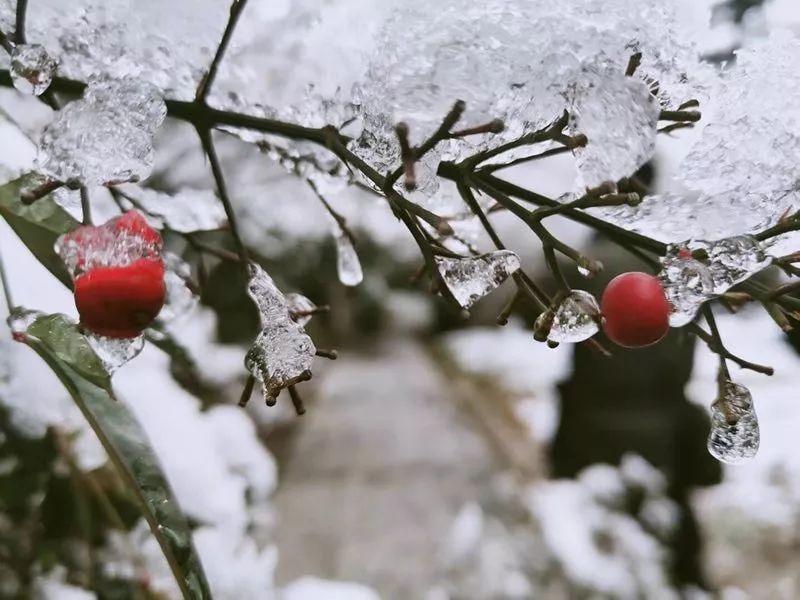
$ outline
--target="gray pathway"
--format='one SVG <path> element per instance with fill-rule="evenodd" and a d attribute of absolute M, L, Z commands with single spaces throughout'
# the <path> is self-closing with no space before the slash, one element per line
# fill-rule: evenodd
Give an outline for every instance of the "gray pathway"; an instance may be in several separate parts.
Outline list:
<path fill-rule="evenodd" d="M 358 581 L 371 585 L 387 600 L 422 599 L 435 578 L 436 552 L 458 509 L 468 500 L 479 499 L 494 470 L 492 452 L 469 418 L 460 412 L 456 390 L 434 366 L 425 351 L 410 341 L 394 341 L 363 357 L 347 353 L 316 379 L 318 395 L 281 457 L 282 476 L 275 500 L 278 521 L 277 542 L 280 553 L 278 580 L 280 584 L 302 575 L 311 574 L 327 578 Z"/>

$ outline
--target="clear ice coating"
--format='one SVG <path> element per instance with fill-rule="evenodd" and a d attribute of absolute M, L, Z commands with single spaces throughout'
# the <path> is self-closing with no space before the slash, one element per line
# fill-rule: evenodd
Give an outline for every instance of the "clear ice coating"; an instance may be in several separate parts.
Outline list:
<path fill-rule="evenodd" d="M 594 296 L 587 292 L 580 290 L 573 290 L 561 303 L 556 310 L 551 328 L 548 336 L 548 340 L 559 343 L 576 343 L 584 341 L 598 333 L 599 329 L 600 308 Z"/>
<path fill-rule="evenodd" d="M 164 279 L 166 290 L 164 305 L 158 317 L 158 321 L 165 323 L 174 322 L 190 312 L 197 304 L 198 298 L 192 289 L 191 266 L 178 256 L 171 253 L 164 253 L 165 271 Z"/>
<path fill-rule="evenodd" d="M 670 327 L 681 327 L 691 322 L 704 302 L 713 297 L 714 293 L 713 279 L 707 266 L 701 262 L 688 256 L 682 256 L 678 251 L 662 258 L 662 270 L 657 277 L 673 310 L 669 316 Z"/>
<path fill-rule="evenodd" d="M 712 405 L 711 428 L 707 446 L 710 453 L 720 461 L 730 464 L 738 464 L 753 458 L 758 451 L 760 440 L 760 431 L 750 392 L 743 386 L 728 381 L 724 383 L 721 397 Z"/>
<path fill-rule="evenodd" d="M 687 185 L 727 207 L 730 217 L 737 221 L 744 219 L 746 227 L 727 233 L 749 233 L 773 224 L 790 207 L 796 207 L 800 198 L 800 178 L 797 171 L 800 149 L 800 107 L 796 100 L 800 91 L 800 76 L 794 66 L 800 59 L 800 40 L 786 31 L 776 31 L 768 38 L 753 43 L 738 51 L 735 64 L 724 72 L 715 95 L 715 111 L 703 117 L 708 124 L 680 167 L 679 173 Z M 767 94 L 764 90 L 781 90 Z M 747 144 L 737 142 L 746 138 Z"/>
<path fill-rule="evenodd" d="M 607 181 L 615 181 L 631 175 L 654 155 L 658 121 L 661 108 L 651 94 L 647 85 L 638 78 L 628 77 L 615 64 L 605 68 L 584 70 L 572 93 L 570 111 L 569 131 L 571 135 L 584 134 L 588 139 L 587 145 L 574 150 L 583 187 L 594 188 Z"/>
<path fill-rule="evenodd" d="M 725 293 L 734 286 L 770 265 L 772 259 L 767 255 L 759 242 L 753 236 L 741 235 L 715 241 L 691 240 L 678 244 L 670 245 L 666 255 L 662 259 L 663 269 L 659 275 L 659 279 L 673 308 L 670 318 L 671 327 L 680 327 L 689 323 L 696 315 L 701 305 L 707 300 Z"/>
<path fill-rule="evenodd" d="M 119 368 L 137 356 L 143 350 L 145 339 L 143 335 L 132 338 L 113 338 L 97 335 L 87 331 L 84 335 L 92 349 L 101 361 L 109 375 L 113 375 Z"/>
<path fill-rule="evenodd" d="M 38 44 L 17 44 L 11 53 L 10 74 L 14 87 L 22 93 L 38 96 L 45 92 L 51 83 L 57 67 L 57 61 L 51 57 L 43 46 Z"/>
<path fill-rule="evenodd" d="M 479 3 L 448 0 L 432 3 L 425 0 L 346 0 L 338 2 L 296 2 L 249 4 L 244 17 L 248 29 L 236 32 L 211 102 L 216 106 L 296 122 L 310 126 L 353 124 L 351 149 L 381 171 L 397 166 L 398 152 L 393 126 L 402 119 L 410 125 L 412 145 L 432 134 L 456 99 L 464 99 L 468 107 L 459 126 L 470 127 L 496 118 L 504 120 L 507 130 L 497 135 L 479 135 L 444 143 L 422 161 L 421 169 L 435 172 L 439 158 L 456 158 L 512 140 L 549 122 L 566 108 L 565 94 L 586 69 L 607 65 L 622 74 L 632 52 L 643 51 L 641 76 L 660 81 L 661 101 L 696 97 L 693 76 L 703 70 L 693 47 L 678 24 L 675 3 L 643 3 L 632 0 L 606 0 L 600 9 L 596 0 L 572 0 L 556 3 L 549 0 L 485 0 Z M 329 159 L 318 148 L 291 141 L 276 140 L 293 156 L 310 156 L 327 167 Z M 425 196 L 437 193 L 437 185 L 423 186 Z M 236 134 L 253 139 L 253 132 L 240 131 Z"/>
<path fill-rule="evenodd" d="M 311 339 L 305 332 L 302 326 L 292 318 L 288 300 L 277 287 L 271 277 L 259 266 L 252 266 L 251 278 L 248 284 L 248 293 L 259 310 L 262 329 L 246 356 L 245 361 L 246 368 L 255 376 L 262 385 L 264 397 L 268 404 L 272 403 L 282 389 L 310 378 L 313 359 L 316 353 L 316 349 Z"/>
<path fill-rule="evenodd" d="M 112 219 L 100 226 L 83 226 L 58 238 L 55 248 L 73 279 L 96 267 L 126 266 L 140 259 L 160 260 L 162 249 L 162 238 L 153 230 L 148 227 L 143 217 L 134 210 L 119 217 Z"/>
<path fill-rule="evenodd" d="M 317 307 L 312 301 L 303 295 L 298 293 L 290 293 L 285 295 L 289 312 L 292 319 L 300 325 L 304 327 L 311 319 Z"/>
<path fill-rule="evenodd" d="M 471 307 L 476 302 L 497 288 L 510 276 L 520 269 L 520 259 L 515 253 L 507 250 L 500 250 L 474 257 L 464 258 L 452 258 L 436 256 L 435 260 L 437 267 L 450 291 L 461 307 L 466 309 Z"/>
<path fill-rule="evenodd" d="M 137 204 L 159 228 L 166 227 L 173 231 L 184 233 L 189 233 L 197 231 L 211 231 L 223 228 L 227 221 L 223 206 L 215 193 L 210 190 L 184 188 L 173 194 L 167 193 L 144 187 L 131 185 L 123 187 L 124 193 L 134 200 Z"/>
<path fill-rule="evenodd" d="M 350 236 L 346 234 L 338 224 L 334 225 L 334 234 L 337 256 L 337 271 L 340 282 L 345 286 L 352 287 L 359 285 L 363 280 L 363 272 L 359 257 L 352 242 Z"/>
<path fill-rule="evenodd" d="M 39 171 L 57 180 L 90 186 L 143 180 L 151 173 L 154 161 L 153 137 L 166 115 L 166 106 L 158 90 L 146 82 L 131 78 L 117 79 L 99 78 L 91 80 L 82 98 L 66 105 L 44 129 L 39 140 L 37 162 Z"/>

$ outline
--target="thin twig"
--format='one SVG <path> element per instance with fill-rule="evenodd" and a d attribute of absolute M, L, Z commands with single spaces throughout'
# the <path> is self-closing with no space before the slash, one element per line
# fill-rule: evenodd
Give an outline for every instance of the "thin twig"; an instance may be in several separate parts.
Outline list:
<path fill-rule="evenodd" d="M 82 223 L 85 225 L 91 225 L 92 221 L 91 204 L 88 190 L 85 186 L 81 186 L 80 191 L 80 197 L 82 213 Z"/>
<path fill-rule="evenodd" d="M 770 376 L 774 374 L 774 369 L 771 367 L 751 362 L 731 353 L 724 345 L 718 332 L 709 334 L 695 323 L 691 323 L 687 328 L 705 342 L 711 351 L 735 363 L 741 367 L 750 370 Z M 717 328 L 712 314 L 708 324 L 715 323 L 712 330 Z M 707 312 L 705 317 L 709 318 Z"/>
<path fill-rule="evenodd" d="M 247 249 L 241 237 L 236 217 L 227 188 L 220 162 L 216 150 L 212 134 L 210 130 L 197 128 L 198 133 L 205 153 L 209 161 L 220 199 L 223 205 L 237 252 L 241 263 L 246 270 L 249 263 L 249 258 Z"/>
<path fill-rule="evenodd" d="M 201 81 L 195 96 L 195 101 L 204 105 L 216 77 L 218 69 L 227 49 L 239 19 L 247 3 L 247 0 L 233 0 L 231 5 L 229 18 L 221 40 L 217 48 L 216 52 L 209 69 Z"/>
<path fill-rule="evenodd" d="M 28 0 L 17 0 L 14 38 L 17 44 L 26 44 L 26 17 Z"/>

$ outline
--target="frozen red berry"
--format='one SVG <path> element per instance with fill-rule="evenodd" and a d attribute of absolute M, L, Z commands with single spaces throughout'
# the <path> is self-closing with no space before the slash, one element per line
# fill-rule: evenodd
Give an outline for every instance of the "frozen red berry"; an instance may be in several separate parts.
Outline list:
<path fill-rule="evenodd" d="M 658 280 L 649 274 L 638 272 L 629 272 L 616 277 L 607 285 L 601 300 L 601 310 L 603 317 L 603 328 L 606 335 L 614 342 L 623 347 L 638 348 L 654 344 L 665 336 L 669 328 L 669 316 L 671 308 L 663 289 Z"/>
<path fill-rule="evenodd" d="M 164 280 L 164 264 L 161 260 L 139 259 L 128 265 L 117 267 L 97 267 L 75 279 L 75 300 L 82 326 L 99 335 L 116 338 L 129 338 L 137 336 L 154 321 L 164 304 L 166 290 Z"/>
<path fill-rule="evenodd" d="M 82 324 L 87 330 L 103 336 L 118 338 L 136 337 L 153 322 L 164 304 L 166 289 L 164 280 L 165 268 L 161 253 L 162 241 L 159 233 L 148 225 L 139 213 L 132 211 L 98 226 L 83 226 L 61 237 L 57 244 L 59 254 L 73 277 L 75 300 Z"/>

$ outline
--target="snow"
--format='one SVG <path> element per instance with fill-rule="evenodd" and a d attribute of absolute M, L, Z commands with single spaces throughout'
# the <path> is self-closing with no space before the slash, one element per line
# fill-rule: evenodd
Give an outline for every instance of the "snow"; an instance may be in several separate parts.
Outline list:
<path fill-rule="evenodd" d="M 278 600 L 380 600 L 378 594 L 369 588 L 359 584 L 341 582 L 326 580 L 314 577 L 303 577 L 284 587 L 280 593 Z"/>

